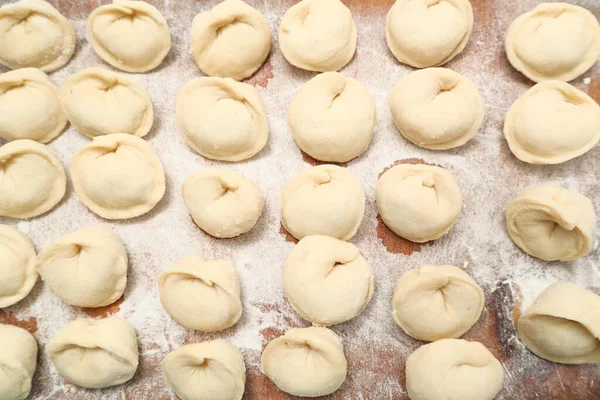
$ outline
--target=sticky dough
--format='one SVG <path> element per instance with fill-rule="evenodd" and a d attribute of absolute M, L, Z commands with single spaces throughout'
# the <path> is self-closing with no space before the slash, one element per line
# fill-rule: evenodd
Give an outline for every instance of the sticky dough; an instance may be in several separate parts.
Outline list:
<path fill-rule="evenodd" d="M 23 329 L 12 325 L 0 324 L 0 378 L 0 398 L 4 400 L 24 400 L 28 397 L 32 387 L 32 380 L 36 369 L 37 361 L 38 348 L 36 340 L 30 333 Z"/>
<path fill-rule="evenodd" d="M 13 305 L 25 298 L 31 291 L 37 280 L 38 276 L 36 269 L 36 254 L 31 240 L 17 229 L 6 225 L 0 225 L 0 309 Z"/>

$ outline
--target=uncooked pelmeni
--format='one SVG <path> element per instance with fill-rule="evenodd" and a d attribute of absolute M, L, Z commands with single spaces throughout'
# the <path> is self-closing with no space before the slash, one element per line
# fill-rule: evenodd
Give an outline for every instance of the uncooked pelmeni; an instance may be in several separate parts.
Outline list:
<path fill-rule="evenodd" d="M 137 83 L 124 75 L 101 68 L 89 68 L 70 76 L 60 89 L 61 97 L 69 119 L 74 128 L 83 134 L 91 138 L 107 134 L 124 133 L 142 137 L 148 133 L 153 123 L 153 108 L 149 97 L 145 90 Z"/>
<path fill-rule="evenodd" d="M 363 219 L 365 208 L 365 195 L 359 183 L 353 175 L 344 168 L 333 165 L 321 165 L 304 170 L 293 177 L 283 189 L 281 200 L 281 208 L 282 224 L 288 232 L 298 239 L 311 235 L 322 235 L 329 236 L 343 240 L 348 240 L 355 235 Z"/>
<path fill-rule="evenodd" d="M 503 387 L 504 370 L 501 364 L 484 345 L 478 342 L 471 342 L 459 339 L 443 339 L 422 346 L 413 352 L 406 361 L 406 383 L 408 394 L 412 400 L 493 400 Z"/>
<path fill-rule="evenodd" d="M 401 164 L 388 170 L 379 178 L 376 189 L 376 197 L 379 213 L 384 223 L 394 232 L 398 235 L 413 242 L 421 243 L 439 238 L 448 232 L 457 220 L 462 207 L 462 197 L 459 188 L 451 174 L 446 170 L 440 167 L 421 164 Z"/>
<path fill-rule="evenodd" d="M 279 45 L 284 56 L 292 65 L 306 70 L 323 72 L 339 70 L 351 60 L 356 50 L 357 38 L 357 29 L 350 10 L 339 0 L 302 0 L 287 10 L 283 18 L 279 32 Z"/>
<path fill-rule="evenodd" d="M 291 131 L 295 141 L 302 150 L 315 159 L 328 162 L 346 162 L 358 156 L 364 152 L 370 143 L 376 123 L 376 111 L 374 99 L 366 87 L 354 79 L 347 78 L 336 72 L 328 72 L 316 76 L 304 85 L 292 100 L 289 111 L 289 122 Z"/>
<path fill-rule="evenodd" d="M 182 89 L 177 98 L 176 115 L 179 128 L 183 136 L 192 149 L 206 158 L 224 161 L 241 161 L 252 157 L 264 147 L 268 138 L 268 124 L 262 101 L 258 92 L 253 86 L 227 78 L 197 78 L 187 83 Z"/>
<path fill-rule="evenodd" d="M 236 347 L 222 340 L 213 340 L 204 342 L 185 345 L 167 354 L 162 363 L 163 373 L 168 384 L 178 397 L 184 400 L 241 400 L 244 392 L 246 377 L 246 370 L 242 355 Z"/>
<path fill-rule="evenodd" d="M 386 24 L 386 35 L 388 46 L 395 57 L 401 62 L 417 68 L 422 68 L 442 65 L 451 60 L 465 48 L 471 34 L 473 26 L 473 12 L 469 0 L 397 0 L 387 15 Z"/>
<path fill-rule="evenodd" d="M 75 192 L 83 203 L 93 212 L 106 219 L 125 219 L 140 216 L 150 211 L 163 197 L 165 190 L 165 177 L 163 168 L 160 160 L 150 145 L 144 140 L 132 135 L 122 133 L 101 136 L 97 137 L 89 144 L 77 151 L 73 157 L 71 167 L 71 176 Z"/>
<path fill-rule="evenodd" d="M 16 69 L 30 67 L 38 68 L 45 72 L 51 72 L 64 66 L 71 58 L 75 49 L 75 33 L 67 19 L 49 3 L 41 0 L 24 0 L 0 7 L 0 63 L 11 69 Z"/>
<path fill-rule="evenodd" d="M 191 49 L 198 67 L 209 76 L 228 77 L 239 81 L 253 75 L 260 67 L 268 56 L 271 46 L 271 33 L 268 22 L 261 13 L 241 0 L 225 0 L 210 10 L 200 13 L 194 18 L 191 29 Z"/>
<path fill-rule="evenodd" d="M 555 80 L 542 82 L 537 84 L 516 100 L 509 110 L 504 123 L 504 135 L 513 154 L 522 161 L 534 164 L 555 164 L 564 162 L 584 154 L 597 144 L 600 139 L 600 108 L 596 102 L 586 94 L 565 82 Z"/>
<path fill-rule="evenodd" d="M 56 206 L 62 199 L 66 190 L 66 174 L 60 162 L 56 156 L 47 146 L 28 139 L 12 141 L 0 147 L 0 216 L 24 219 L 38 216 L 47 212 Z"/>
<path fill-rule="evenodd" d="M 483 102 L 475 85 L 467 78 L 449 69 L 443 68 L 429 68 L 408 74 L 395 86 L 390 95 L 390 106 L 395 125 L 404 137 L 420 147 L 437 150 L 449 149 L 461 146 L 470 140 L 476 134 L 482 123 L 484 115 Z"/>
<path fill-rule="evenodd" d="M 7 400 L 25 400 L 29 395 L 32 385 L 32 380 L 36 369 L 38 348 L 36 340 L 28 331 L 13 325 L 0 324 L 0 378 L 0 399 Z"/>
<path fill-rule="evenodd" d="M 591 201 L 583 195 L 570 191 L 564 188 L 546 184 L 525 189 L 509 204 L 506 215 L 506 222 L 509 234 L 517 246 L 530 255 L 548 261 L 553 261 L 557 260 L 566 261 L 582 257 L 591 252 L 596 222 L 596 215 Z"/>
<path fill-rule="evenodd" d="M 537 82 L 552 79 L 564 81 L 570 81 L 580 76 L 593 66 L 600 55 L 600 26 L 597 20 L 591 12 L 581 7 L 565 3 L 542 3 L 529 12 L 518 17 L 509 27 L 505 42 L 505 48 L 508 59 L 514 68 L 521 72 L 530 79 Z"/>
<path fill-rule="evenodd" d="M 223 260 L 209 261 L 198 255 L 194 255 L 186 258 L 163 271 L 160 275 L 158 281 L 160 300 L 163 306 L 172 318 L 185 327 L 206 332 L 214 332 L 231 327 L 239 320 L 242 312 L 242 307 L 240 299 L 240 286 L 239 279 L 231 263 Z"/>
<path fill-rule="evenodd" d="M 396 285 L 392 301 L 392 312 L 395 322 L 409 335 L 419 340 L 432 341 L 448 338 L 458 338 L 468 331 L 478 320 L 482 311 L 485 301 L 483 291 L 479 286 L 469 275 L 459 268 L 448 265 L 436 266 L 427 265 L 411 270 L 401 276 Z"/>
<path fill-rule="evenodd" d="M 283 391 L 294 396 L 309 397 L 325 396 L 338 390 L 345 380 L 347 372 L 347 364 L 341 340 L 334 332 L 326 328 L 318 327 L 288 329 L 285 334 L 269 342 L 262 354 L 261 361 L 261 371 Z"/>
<path fill-rule="evenodd" d="M 124 247 L 118 235 L 109 229 L 100 226 L 79 230 L 61 237 L 38 255 L 37 269 L 42 279 L 61 300 L 70 305 L 82 307 L 102 307 L 113 303 L 122 296 L 127 282 L 128 258 Z"/>
<path fill-rule="evenodd" d="M 35 268 L 36 262 L 36 254 L 32 243 L 28 237 L 15 228 L 5 225 L 0 225 L 0 308 L 8 307 L 18 302 L 27 296 L 31 291 L 37 280 L 38 275 Z"/>
<path fill-rule="evenodd" d="M 600 296 L 573 283 L 561 282 L 552 285 L 545 289 L 535 301 L 535 303 L 522 314 L 518 322 L 518 333 L 520 338 L 533 353 L 540 357 L 554 362 L 566 364 L 579 364 L 600 362 Z"/>
<path fill-rule="evenodd" d="M 159 66 L 171 48 L 171 37 L 167 22 L 163 15 L 152 5 L 142 1 L 114 0 L 112 4 L 108 4 L 97 8 L 90 14 L 87 24 L 87 36 L 96 54 L 111 66 L 124 71 L 136 73 L 149 71 Z"/>
<path fill-rule="evenodd" d="M 203 230 L 213 236 L 220 238 L 231 238 L 247 232 L 253 228 L 262 213 L 264 205 L 264 198 L 257 184 L 251 180 L 231 171 L 216 166 L 203 169 L 187 178 L 182 189 L 182 196 L 187 209 L 196 224 Z"/>

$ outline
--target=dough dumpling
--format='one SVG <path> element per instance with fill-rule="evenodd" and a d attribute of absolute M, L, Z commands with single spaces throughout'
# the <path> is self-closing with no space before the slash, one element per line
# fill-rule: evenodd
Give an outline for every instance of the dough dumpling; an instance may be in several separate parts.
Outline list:
<path fill-rule="evenodd" d="M 582 257 L 589 253 L 592 249 L 596 220 L 596 215 L 591 201 L 584 196 L 561 187 L 545 184 L 523 190 L 509 205 L 506 214 L 506 221 L 509 234 L 517 246 L 530 255 L 548 261 L 567 261 Z"/>
<path fill-rule="evenodd" d="M 92 389 L 100 389 L 118 385 L 128 381 L 134 376 L 138 366 L 138 348 L 137 337 L 134 329 L 125 319 L 115 316 L 102 319 L 92 319 L 86 318 L 75 320 L 64 327 L 46 344 L 46 353 L 60 375 L 69 382 L 82 387 Z"/>
<path fill-rule="evenodd" d="M 37 269 L 42 279 L 61 300 L 70 305 L 82 307 L 102 307 L 111 304 L 121 297 L 126 286 L 127 280 L 128 258 L 124 247 L 118 235 L 109 229 L 102 227 L 93 227 L 79 230 L 63 236 L 41 252 L 38 257 Z"/>
<path fill-rule="evenodd" d="M 533 305 L 524 312 L 518 322 L 518 333 L 520 338 L 533 353 L 540 357 L 554 362 L 566 364 L 600 363 L 600 296 L 575 284 L 567 282 L 560 282 L 552 285 L 545 289 L 535 301 Z"/>
<path fill-rule="evenodd" d="M 0 308 L 8 307 L 18 302 L 27 296 L 31 291 L 37 280 L 38 275 L 35 268 L 36 262 L 36 254 L 31 240 L 17 229 L 6 225 L 0 225 Z"/>
<path fill-rule="evenodd" d="M 426 341 L 433 341 L 445 338 L 458 338 L 468 331 L 478 320 L 482 311 L 485 301 L 483 291 L 479 286 L 469 275 L 459 268 L 450 265 L 436 266 L 426 265 L 416 269 L 410 270 L 401 276 L 396 285 L 392 301 L 393 317 L 397 324 L 409 335 L 416 339 Z"/>
<path fill-rule="evenodd" d="M 27 331 L 21 328 L 10 325 L 0 324 L 0 399 L 5 400 L 25 400 L 29 395 L 32 385 L 32 380 L 36 369 L 37 361 L 38 346 L 34 337 Z"/>
<path fill-rule="evenodd" d="M 345 380 L 347 372 L 347 364 L 341 340 L 334 332 L 326 328 L 315 327 L 295 328 L 286 331 L 284 335 L 269 342 L 262 354 L 261 363 L 261 371 L 281 390 L 294 396 L 307 397 L 315 397 L 328 395 L 338 390 Z"/>
<path fill-rule="evenodd" d="M 246 377 L 246 370 L 242 355 L 236 347 L 222 340 L 213 340 L 204 342 L 185 345 L 167 354 L 162 363 L 162 367 L 167 383 L 180 399 L 185 400 L 241 400 L 244 392 Z"/>

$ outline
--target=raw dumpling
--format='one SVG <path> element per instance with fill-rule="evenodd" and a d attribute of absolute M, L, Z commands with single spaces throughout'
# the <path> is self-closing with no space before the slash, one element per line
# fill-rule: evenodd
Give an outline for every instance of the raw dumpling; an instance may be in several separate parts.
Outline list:
<path fill-rule="evenodd" d="M 334 332 L 326 328 L 315 327 L 296 328 L 286 331 L 284 335 L 271 341 L 264 349 L 261 360 L 261 371 L 283 391 L 295 396 L 310 397 L 325 396 L 338 390 L 345 380 L 347 372 L 347 364 L 341 340 Z"/>
<path fill-rule="evenodd" d="M 356 50 L 357 38 L 357 29 L 350 11 L 340 0 L 302 0 L 287 10 L 281 24 L 279 34 L 279 45 L 284 56 L 292 65 L 306 70 L 323 72 L 339 70 L 351 60 Z"/>
<path fill-rule="evenodd" d="M 109 229 L 102 227 L 93 227 L 80 230 L 67 235 L 63 236 L 39 254 L 38 259 L 37 269 L 42 279 L 61 300 L 70 305 L 82 307 L 102 307 L 113 303 L 122 296 L 127 282 L 128 258 L 124 247 L 118 235 Z"/>
<path fill-rule="evenodd" d="M 24 219 L 38 216 L 47 212 L 56 206 L 62 199 L 66 190 L 66 174 L 57 157 L 44 145 L 31 140 L 24 139 L 11 142 L 0 147 L 0 216 Z"/>
<path fill-rule="evenodd" d="M 585 256 L 592 249 L 596 218 L 592 202 L 584 196 L 561 187 L 545 184 L 523 190 L 511 203 L 507 208 L 506 221 L 509 235 L 522 250 L 535 257 L 548 261 L 560 260 L 565 261 L 571 260 Z"/>
<path fill-rule="evenodd" d="M 78 319 L 63 327 L 49 342 L 46 347 L 47 355 L 61 376 L 69 382 L 81 387 L 93 389 L 100 389 L 121 384 L 130 380 L 136 372 L 138 365 L 138 348 L 137 337 L 134 329 L 125 319 L 115 316 L 102 319 Z"/>
<path fill-rule="evenodd" d="M 164 17 L 154 6 L 142 1 L 114 0 L 113 4 L 109 4 L 96 8 L 89 16 L 87 26 L 87 34 L 92 47 L 98 56 L 115 68 L 132 73 L 149 71 L 159 66 L 171 48 L 171 38 L 169 28 Z"/>
<path fill-rule="evenodd" d="M 521 72 L 530 79 L 537 82 L 552 79 L 564 81 L 570 81 L 580 76 L 593 66 L 600 55 L 600 25 L 592 13 L 582 7 L 565 3 L 543 3 L 517 18 L 509 27 L 505 42 L 505 48 L 508 59 L 514 68 Z"/>
<path fill-rule="evenodd" d="M 418 68 L 437 66 L 447 63 L 457 55 L 465 48 L 471 34 L 473 26 L 473 12 L 469 0 L 397 0 L 389 11 L 386 21 L 386 35 L 388 46 L 395 57 L 402 63 Z"/>
<path fill-rule="evenodd" d="M 355 235 L 363 219 L 365 208 L 365 195 L 359 183 L 353 175 L 344 168 L 333 165 L 321 165 L 304 170 L 292 178 L 283 190 L 281 200 L 282 223 L 287 231 L 298 239 L 311 235 L 325 235 L 347 241 Z"/>
<path fill-rule="evenodd" d="M 408 394 L 412 400 L 493 400 L 503 387 L 504 370 L 501 364 L 484 345 L 478 342 L 471 342 L 459 339 L 444 339 L 421 346 L 408 357 L 406 364 L 406 383 Z"/>
<path fill-rule="evenodd" d="M 384 223 L 394 232 L 398 235 L 413 242 L 421 243 L 437 239 L 447 233 L 458 219 L 462 206 L 462 198 L 460 190 L 451 174 L 446 170 L 440 167 L 421 164 L 414 165 L 408 164 L 401 164 L 386 171 L 379 179 L 376 190 L 376 196 L 379 213 Z"/>
<path fill-rule="evenodd" d="M 168 384 L 178 397 L 184 400 L 241 400 L 244 392 L 246 377 L 246 369 L 242 355 L 236 347 L 222 340 L 216 340 L 185 345 L 167 354 L 162 363 L 163 373 Z"/>
<path fill-rule="evenodd" d="M 5 400 L 25 400 L 29 395 L 32 385 L 32 380 L 36 369 L 38 348 L 35 338 L 27 331 L 21 328 L 10 325 L 0 324 L 0 378 L 0 399 Z"/>
<path fill-rule="evenodd" d="M 159 158 L 149 144 L 142 139 L 128 134 L 112 134 L 97 137 L 89 144 L 77 151 L 73 157 L 71 167 L 71 176 L 75 191 L 83 203 L 93 212 L 106 219 L 127 219 L 142 215 L 150 211 L 163 197 L 165 190 L 165 177 L 163 168 Z"/>
<path fill-rule="evenodd" d="M 153 123 L 153 108 L 149 96 L 139 84 L 122 74 L 115 73 L 104 68 L 89 68 L 70 76 L 60 89 L 61 97 L 71 123 L 76 130 L 91 138 L 103 135 L 118 133 L 125 133 L 141 137 L 145 136 L 149 131 Z"/>
<path fill-rule="evenodd" d="M 248 84 L 237 82 L 229 78 L 197 78 L 187 83 L 182 89 L 177 98 L 176 115 L 179 127 L 187 143 L 199 154 L 210 159 L 225 161 L 240 161 L 250 158 L 260 151 L 266 144 L 268 136 L 268 125 L 262 101 L 258 92 L 255 88 Z"/>
<path fill-rule="evenodd" d="M 15 228 L 5 225 L 0 225 L 0 308 L 8 307 L 18 302 L 24 298 L 29 294 L 36 282 L 38 275 L 35 268 L 36 260 L 36 254 L 32 243 L 28 237 Z"/>
<path fill-rule="evenodd" d="M 306 153 L 317 160 L 343 163 L 357 157 L 365 151 L 371 141 L 376 121 L 376 109 L 373 97 L 365 86 L 357 81 L 343 76 L 336 72 L 328 72 L 316 76 L 304 85 L 291 102 L 289 113 L 289 123 L 292 134 L 298 146 Z"/>
<path fill-rule="evenodd" d="M 284 286 L 286 295 L 291 305 L 301 317 L 318 326 L 328 326 L 345 322 L 355 317 L 362 312 L 372 298 L 374 287 L 374 278 L 371 268 L 354 245 L 328 236 L 306 236 L 294 248 L 288 257 L 284 269 Z"/>
<path fill-rule="evenodd" d="M 158 281 L 160 300 L 163 306 L 172 318 L 185 327 L 206 332 L 216 332 L 233 326 L 240 318 L 242 310 L 239 279 L 231 263 L 221 260 L 209 261 L 198 255 L 186 258 L 162 272 L 159 277 Z"/>
<path fill-rule="evenodd" d="M 555 164 L 564 162 L 584 154 L 597 144 L 600 139 L 600 108 L 596 102 L 585 93 L 562 81 L 545 81 L 534 86 L 517 99 L 509 110 L 504 123 L 504 135 L 513 154 L 522 161 L 534 164 Z"/>
<path fill-rule="evenodd" d="M 450 265 L 436 266 L 427 265 L 407 272 L 397 281 L 392 301 L 393 317 L 397 324 L 409 335 L 416 339 L 426 341 L 433 341 L 445 338 L 458 338 L 468 331 L 478 320 L 482 311 L 485 301 L 483 291 L 479 286 L 469 275 L 459 268 Z"/>
<path fill-rule="evenodd" d="M 253 75 L 260 67 L 268 56 L 271 46 L 271 33 L 268 22 L 261 13 L 241 0 L 224 0 L 209 11 L 199 13 L 194 19 L 191 28 L 191 42 L 192 52 L 199 68 L 206 74 L 211 76 L 232 78 L 239 81 Z"/>
<path fill-rule="evenodd" d="M 435 150 L 444 150 L 461 146 L 470 140 L 476 134 L 482 123 L 484 115 L 483 102 L 475 85 L 467 78 L 449 69 L 443 68 L 430 68 L 409 73 L 394 88 L 390 96 L 390 106 L 395 125 L 403 136 L 418 146 Z"/>
<path fill-rule="evenodd" d="M 29 139 L 44 143 L 51 141 L 61 133 L 68 122 L 66 113 L 60 101 L 58 88 L 53 84 L 45 73 L 35 68 L 24 68 L 4 73 L 0 75 L 0 130 L 0 137 L 8 141 L 23 139 Z"/>
<path fill-rule="evenodd" d="M 600 362 L 600 296 L 575 284 L 567 282 L 560 282 L 552 285 L 545 289 L 536 300 L 534 304 L 523 313 L 518 323 L 518 332 L 521 339 L 531 351 L 540 357 L 554 362 L 566 364 L 579 364 Z"/>
<path fill-rule="evenodd" d="M 11 69 L 16 69 L 30 67 L 38 68 L 45 72 L 51 72 L 64 66 L 71 58 L 75 49 L 75 33 L 67 19 L 62 15 L 49 3 L 39 0 L 23 0 L 16 3 L 6 5 L 0 8 L 0 64 L 4 65 Z"/>

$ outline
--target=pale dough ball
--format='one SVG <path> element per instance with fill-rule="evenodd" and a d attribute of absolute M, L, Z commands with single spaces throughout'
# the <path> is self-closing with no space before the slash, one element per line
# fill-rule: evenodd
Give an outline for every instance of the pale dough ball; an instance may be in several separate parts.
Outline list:
<path fill-rule="evenodd" d="M 408 164 L 401 164 L 388 170 L 379 178 L 376 189 L 376 197 L 379 213 L 384 223 L 397 235 L 414 242 L 421 243 L 440 238 L 450 230 L 458 218 L 462 207 L 462 197 L 459 188 L 451 174 L 446 170 L 440 167 L 421 164 L 414 165 Z"/>
<path fill-rule="evenodd" d="M 30 67 L 38 68 L 45 72 L 51 72 L 64 66 L 71 58 L 75 49 L 75 33 L 68 20 L 50 4 L 41 0 L 24 0 L 0 7 L 0 63 L 11 69 Z"/>
<path fill-rule="evenodd" d="M 341 340 L 334 332 L 326 328 L 315 327 L 295 328 L 286 331 L 284 335 L 269 342 L 262 354 L 261 361 L 261 371 L 283 391 L 294 396 L 309 397 L 325 396 L 338 390 L 345 380 L 347 373 L 347 364 Z"/>
<path fill-rule="evenodd" d="M 509 27 L 505 42 L 505 49 L 508 59 L 513 67 L 535 82 L 553 79 L 564 81 L 570 81 L 580 76 L 593 66 L 600 55 L 600 25 L 592 13 L 582 7 L 565 3 L 542 3 L 529 12 L 518 17 Z"/>
<path fill-rule="evenodd" d="M 366 87 L 357 81 L 346 77 L 336 72 L 328 72 L 316 76 L 305 84 L 296 95 L 291 102 L 288 116 L 291 132 L 298 146 L 306 153 L 317 160 L 343 163 L 357 157 L 365 151 L 371 141 L 376 121 L 376 109 L 374 99 Z"/>
<path fill-rule="evenodd" d="M 461 146 L 473 138 L 482 124 L 484 115 L 483 102 L 475 85 L 467 78 L 449 69 L 443 68 L 430 68 L 419 70 L 406 75 L 394 88 L 390 96 L 390 106 L 395 125 L 404 137 L 420 147 L 436 150 L 444 150 Z"/>
<path fill-rule="evenodd" d="M 162 363 L 162 367 L 166 381 L 173 391 L 183 400 L 241 400 L 244 392 L 246 377 L 246 370 L 243 356 L 236 347 L 222 340 L 213 340 L 204 342 L 185 345 L 167 354 Z"/>
<path fill-rule="evenodd" d="M 24 139 L 11 142 L 0 147 L 0 216 L 24 219 L 35 217 L 48 212 L 58 204 L 64 196 L 66 189 L 66 174 L 60 162 L 54 153 L 46 146 L 31 140 Z"/>
<path fill-rule="evenodd" d="M 509 234 L 517 246 L 530 255 L 548 261 L 567 261 L 582 257 L 591 252 L 596 221 L 596 215 L 591 201 L 584 196 L 561 187 L 545 184 L 525 189 L 509 204 L 506 215 L 506 222 Z"/>
<path fill-rule="evenodd" d="M 35 268 L 36 262 L 36 254 L 32 243 L 28 237 L 15 228 L 5 225 L 0 225 L 0 309 L 11 306 L 24 298 L 29 294 L 36 282 L 38 275 Z"/>
<path fill-rule="evenodd" d="M 124 247 L 118 235 L 109 229 L 99 226 L 79 230 L 61 237 L 38 255 L 37 269 L 42 279 L 61 300 L 70 305 L 82 307 L 101 307 L 111 304 L 120 298 L 123 294 L 127 281 L 128 258 Z"/>
<path fill-rule="evenodd" d="M 353 175 L 344 168 L 333 165 L 321 165 L 304 170 L 293 177 L 283 189 L 281 200 L 281 209 L 282 223 L 287 231 L 298 239 L 311 235 L 322 235 L 329 236 L 343 240 L 349 240 L 355 235 L 362 221 L 365 210 L 365 195 L 359 183 Z"/>
<path fill-rule="evenodd" d="M 554 362 L 566 364 L 579 364 L 600 362 L 600 296 L 575 284 L 567 282 L 560 282 L 552 285 L 545 289 L 536 300 L 534 304 L 523 313 L 518 322 L 518 333 L 520 338 L 533 353 L 540 357 Z"/>
<path fill-rule="evenodd" d="M 139 216 L 151 211 L 163 197 L 165 190 L 165 177 L 163 168 L 160 160 L 150 145 L 142 139 L 128 134 L 112 134 L 97 137 L 89 144 L 77 151 L 73 157 L 71 167 L 71 177 L 75 191 L 79 198 L 91 211 L 106 219 L 126 219 Z"/>
<path fill-rule="evenodd" d="M 149 71 L 159 66 L 171 48 L 171 38 L 166 19 L 154 6 L 142 1 L 114 0 L 112 4 L 108 4 L 97 8 L 90 14 L 87 24 L 87 34 L 92 47 L 98 56 L 113 67 L 125 71 L 135 73 Z"/>
<path fill-rule="evenodd" d="M 36 369 L 38 348 L 35 338 L 27 331 L 21 328 L 10 325 L 0 324 L 0 399 L 5 400 L 25 400 L 29 395 L 32 385 L 32 380 Z"/>
<path fill-rule="evenodd" d="M 154 117 L 152 103 L 146 91 L 138 84 L 123 74 L 119 74 L 103 68 L 89 68 L 70 76 L 60 89 L 61 98 L 69 119 L 74 128 L 83 134 L 91 138 L 103 135 L 118 133 L 125 133 L 141 137 L 145 136 L 152 126 Z"/>
<path fill-rule="evenodd" d="M 222 168 L 213 167 L 203 169 L 187 178 L 182 189 L 182 196 L 187 209 L 196 224 L 203 230 L 213 236 L 220 238 L 232 238 L 247 232 L 253 228 L 262 213 L 264 205 L 264 198 L 258 186 L 255 182 L 236 173 Z"/>
<path fill-rule="evenodd" d="M 264 147 L 268 138 L 268 124 L 263 104 L 258 92 L 253 86 L 226 78 L 197 78 L 187 83 L 182 89 L 177 98 L 176 111 L 177 122 L 183 136 L 192 149 L 206 158 L 224 161 L 241 161 L 252 157 Z"/>
<path fill-rule="evenodd" d="M 271 31 L 267 20 L 261 13 L 241 0 L 224 0 L 209 11 L 199 13 L 194 19 L 191 28 L 191 45 L 192 53 L 199 68 L 209 76 L 232 78 L 239 81 L 253 75 L 260 67 L 266 59 L 270 51 L 271 45 Z"/>
<path fill-rule="evenodd" d="M 396 0 L 387 15 L 386 22 L 386 37 L 388 46 L 395 57 L 402 63 L 418 68 L 437 66 L 447 63 L 457 55 L 465 48 L 471 34 L 473 26 L 473 12 L 469 0 Z"/>
<path fill-rule="evenodd" d="M 484 345 L 478 342 L 471 342 L 459 339 L 444 339 L 421 346 L 408 357 L 406 364 L 406 382 L 407 390 L 411 400 L 493 400 L 503 387 L 504 370 L 501 364 Z"/>
<path fill-rule="evenodd" d="M 600 139 L 600 108 L 596 102 L 585 93 L 562 81 L 545 81 L 534 86 L 517 99 L 509 110 L 504 123 L 504 134 L 511 150 L 516 157 L 522 161 L 534 164 L 555 164 L 562 163 L 584 154 L 597 144 Z"/>
<path fill-rule="evenodd" d="M 194 255 L 186 258 L 163 271 L 158 278 L 158 284 L 161 303 L 172 318 L 185 327 L 206 332 L 216 332 L 233 326 L 240 318 L 242 311 L 242 305 L 240 299 L 240 286 L 239 279 L 231 263 L 223 260 L 209 261 L 198 255 Z"/>
<path fill-rule="evenodd" d="M 416 339 L 426 341 L 433 341 L 445 338 L 458 338 L 468 331 L 478 320 L 483 309 L 485 300 L 483 291 L 480 287 L 469 275 L 459 268 L 448 265 L 436 266 L 426 265 L 416 269 L 410 270 L 401 276 L 396 285 L 392 301 L 393 316 L 396 323 L 409 335 Z"/>
<path fill-rule="evenodd" d="M 357 29 L 350 10 L 339 0 L 302 0 L 287 10 L 283 18 L 279 32 L 279 45 L 284 56 L 292 65 L 306 70 L 322 72 L 339 70 L 351 60 L 356 50 L 357 38 Z"/>
<path fill-rule="evenodd" d="M 45 73 L 35 68 L 24 68 L 4 73 L 0 75 L 0 130 L 0 137 L 8 141 L 23 139 L 28 139 L 46 143 L 54 139 L 61 133 L 68 122 L 66 112 L 60 101 L 58 88 L 53 84 Z"/>
<path fill-rule="evenodd" d="M 99 389 L 118 385 L 130 380 L 136 372 L 138 365 L 138 348 L 137 337 L 134 329 L 124 318 L 113 316 L 108 318 L 100 319 L 85 318 L 76 320 L 63 327 L 46 345 L 46 353 L 60 375 L 69 382 L 78 386 L 91 389 Z"/>

